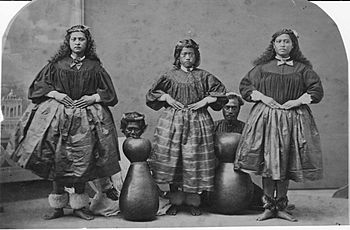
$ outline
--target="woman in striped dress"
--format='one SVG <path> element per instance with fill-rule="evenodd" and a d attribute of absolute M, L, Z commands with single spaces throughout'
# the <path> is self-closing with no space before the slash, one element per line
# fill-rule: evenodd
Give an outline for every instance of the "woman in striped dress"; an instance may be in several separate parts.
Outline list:
<path fill-rule="evenodd" d="M 154 178 L 157 183 L 165 183 L 170 184 L 170 200 L 172 205 L 169 209 L 167 213 L 171 215 L 176 215 L 179 206 L 184 204 L 190 207 L 190 211 L 192 215 L 201 215 L 201 210 L 199 209 L 200 201 L 200 194 L 204 191 L 213 191 L 213 186 L 215 170 L 215 161 L 213 135 L 213 122 L 212 118 L 207 110 L 208 106 L 217 111 L 221 110 L 227 102 L 225 86 L 214 76 L 208 72 L 198 68 L 200 61 L 200 56 L 198 44 L 191 39 L 185 39 L 177 43 L 174 54 L 175 59 L 173 68 L 162 75 L 153 85 L 146 95 L 146 104 L 152 109 L 157 110 L 164 108 L 158 121 L 158 124 L 155 130 L 153 148 L 149 161 Z"/>

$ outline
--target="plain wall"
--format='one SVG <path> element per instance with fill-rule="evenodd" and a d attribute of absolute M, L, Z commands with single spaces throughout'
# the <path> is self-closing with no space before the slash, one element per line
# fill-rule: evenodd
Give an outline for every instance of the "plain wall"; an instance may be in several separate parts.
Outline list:
<path fill-rule="evenodd" d="M 160 113 L 152 110 L 145 105 L 145 94 L 160 74 L 172 66 L 174 47 L 178 40 L 190 37 L 199 43 L 202 61 L 200 67 L 216 75 L 226 86 L 228 90 L 238 92 L 239 81 L 252 68 L 251 61 L 262 54 L 269 42 L 273 33 L 283 27 L 295 29 L 299 34 L 300 47 L 304 55 L 313 63 L 314 69 L 319 75 L 323 83 L 325 96 L 321 103 L 310 106 L 318 126 L 321 137 L 324 165 L 324 180 L 291 185 L 295 188 L 334 188 L 348 184 L 348 97 L 347 60 L 343 43 L 337 27 L 330 17 L 317 6 L 304 0 L 287 1 L 275 0 L 186 0 L 131 0 L 127 1 L 103 0 L 85 0 L 84 14 L 85 24 L 91 27 L 91 31 L 97 44 L 97 52 L 104 66 L 111 76 L 119 98 L 119 104 L 111 109 L 118 127 L 122 113 L 132 111 L 144 113 L 149 126 L 143 137 L 151 139 Z M 72 9 L 72 1 L 36 0 L 21 10 L 8 29 L 7 36 L 4 41 L 2 75 L 2 91 L 4 95 L 11 86 L 18 89 L 17 94 L 26 97 L 27 88 L 39 70 L 46 64 L 46 60 L 53 55 L 62 41 L 67 27 L 71 26 L 76 9 Z M 240 119 L 245 121 L 251 107 L 251 103 L 245 103 L 241 110 Z M 221 112 L 210 111 L 214 119 L 221 119 Z"/>

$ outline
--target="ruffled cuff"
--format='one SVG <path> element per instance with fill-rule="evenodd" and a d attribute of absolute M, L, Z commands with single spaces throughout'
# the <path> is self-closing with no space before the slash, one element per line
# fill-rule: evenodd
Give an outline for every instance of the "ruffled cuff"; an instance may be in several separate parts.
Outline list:
<path fill-rule="evenodd" d="M 164 101 L 160 101 L 159 99 L 166 93 L 161 90 L 156 90 L 152 91 L 149 91 L 146 96 L 146 105 L 153 109 L 157 111 L 163 107 L 166 106 L 167 103 Z"/>

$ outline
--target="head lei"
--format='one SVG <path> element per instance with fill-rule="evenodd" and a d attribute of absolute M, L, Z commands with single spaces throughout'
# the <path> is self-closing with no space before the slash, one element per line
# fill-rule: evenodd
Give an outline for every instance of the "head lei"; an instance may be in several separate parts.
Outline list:
<path fill-rule="evenodd" d="M 253 65 L 257 65 L 266 63 L 275 58 L 276 54 L 275 50 L 274 49 L 274 43 L 277 37 L 283 34 L 288 34 L 292 42 L 293 46 L 292 50 L 291 50 L 289 55 L 291 59 L 302 63 L 311 67 L 312 67 L 312 65 L 309 60 L 306 59 L 303 55 L 300 49 L 298 39 L 299 39 L 299 35 L 296 31 L 291 29 L 284 28 L 279 30 L 273 34 L 269 45 L 265 51 L 260 57 L 253 61 Z"/>
<path fill-rule="evenodd" d="M 292 52 L 294 48 L 295 48 L 299 49 L 299 45 L 298 40 L 299 36 L 298 34 L 295 30 L 289 29 L 285 29 L 285 28 L 278 31 L 272 35 L 271 43 L 273 43 L 277 37 L 283 34 L 285 34 L 289 35 L 290 39 L 292 40 L 293 48 L 291 52 Z"/>
<path fill-rule="evenodd" d="M 60 47 L 56 54 L 51 58 L 50 62 L 56 62 L 70 55 L 71 53 L 69 42 L 71 34 L 74 32 L 83 32 L 87 40 L 87 44 L 84 55 L 88 58 L 92 60 L 97 60 L 99 63 L 100 61 L 95 51 L 95 44 L 94 40 L 93 40 L 88 26 L 82 25 L 75 25 L 66 30 L 66 33 L 65 38 L 63 43 Z"/>
<path fill-rule="evenodd" d="M 174 59 L 175 59 L 173 64 L 178 68 L 180 68 L 180 62 L 179 57 L 180 59 L 180 54 L 183 48 L 193 48 L 195 55 L 195 60 L 194 67 L 198 67 L 200 63 L 200 57 L 199 46 L 194 40 L 190 39 L 185 39 L 178 42 L 177 43 L 175 47 L 174 55 Z"/>
<path fill-rule="evenodd" d="M 90 33 L 89 29 L 91 29 L 87 26 L 83 25 L 77 25 L 73 26 L 66 31 L 68 35 L 69 34 L 75 32 L 81 32 L 85 34 L 88 31 Z"/>
<path fill-rule="evenodd" d="M 68 29 L 66 34 L 64 43 L 68 43 L 67 44 L 69 47 L 69 43 L 70 35 L 75 32 L 80 32 L 84 34 L 87 40 L 87 46 L 85 50 L 85 55 L 89 55 L 91 51 L 95 52 L 95 46 L 90 32 L 89 27 L 88 27 L 84 25 L 75 25 Z"/>
<path fill-rule="evenodd" d="M 122 115 L 121 124 L 120 126 L 121 130 L 125 130 L 126 127 L 129 122 L 136 122 L 140 123 L 141 128 L 143 129 L 147 127 L 146 123 L 145 122 L 145 115 L 137 112 L 127 112 Z"/>
<path fill-rule="evenodd" d="M 228 92 L 227 94 L 226 92 L 226 97 L 227 95 L 228 100 L 237 99 L 240 106 L 244 105 L 244 102 L 241 96 L 241 95 L 238 94 L 233 92 Z"/>

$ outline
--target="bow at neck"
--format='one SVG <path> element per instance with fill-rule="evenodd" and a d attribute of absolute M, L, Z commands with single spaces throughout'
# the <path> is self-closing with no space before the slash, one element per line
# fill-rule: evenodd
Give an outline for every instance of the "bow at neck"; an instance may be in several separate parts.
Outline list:
<path fill-rule="evenodd" d="M 290 57 L 286 58 L 282 58 L 282 57 L 277 56 L 275 57 L 277 60 L 277 66 L 279 66 L 285 64 L 291 66 L 293 66 L 294 62 L 293 64 L 293 60 L 290 60 Z"/>
<path fill-rule="evenodd" d="M 75 57 L 75 59 L 71 54 L 71 56 L 73 60 L 71 64 L 70 65 L 71 69 L 72 68 L 75 66 L 78 68 L 76 69 L 80 69 L 83 63 L 82 62 L 85 58 L 85 56 L 84 56 L 80 58 L 79 57 Z"/>

